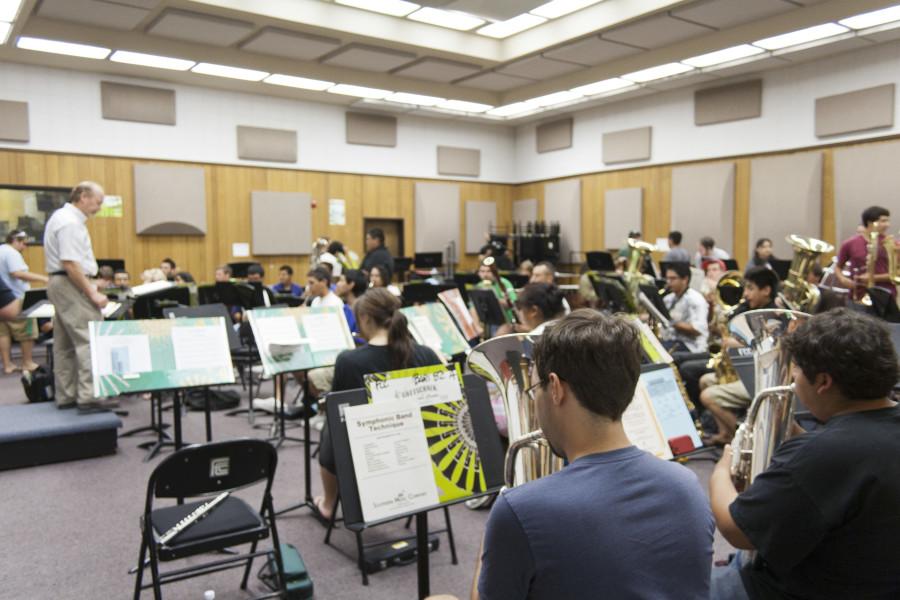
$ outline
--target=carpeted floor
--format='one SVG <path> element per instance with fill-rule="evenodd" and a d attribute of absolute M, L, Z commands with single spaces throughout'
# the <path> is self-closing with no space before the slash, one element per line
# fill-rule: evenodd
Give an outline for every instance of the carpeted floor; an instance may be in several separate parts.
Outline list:
<path fill-rule="evenodd" d="M 106 457 L 0 472 L 0 600 L 80 600 L 123 599 L 131 596 L 134 580 L 127 570 L 136 563 L 139 546 L 139 516 L 142 512 L 147 480 L 158 459 L 143 463 L 145 452 L 136 446 L 149 436 L 121 437 L 117 454 Z M 417 597 L 416 565 L 392 568 L 370 576 L 370 585 L 363 587 L 355 561 L 355 539 L 348 531 L 337 529 L 330 545 L 323 545 L 324 529 L 305 508 L 278 517 L 281 539 L 298 547 L 307 565 L 319 599 L 351 599 L 382 600 Z M 431 591 L 468 598 L 477 551 L 488 512 L 470 510 L 460 505 L 450 509 L 460 564 L 452 565 L 446 536 L 441 536 L 440 549 L 431 555 Z M 303 499 L 303 445 L 291 442 L 280 449 L 274 493 L 276 510 Z M 169 585 L 163 589 L 166 598 L 201 600 L 205 590 L 215 590 L 217 600 L 247 598 L 253 594 L 239 591 L 240 571 L 233 570 Z M 245 436 L 268 437 L 268 428 L 252 428 L 245 416 L 230 417 L 213 412 L 213 437 L 217 440 Z M 129 411 L 123 430 L 149 423 L 149 402 L 133 396 L 122 399 L 122 408 Z M 25 403 L 25 396 L 17 376 L 0 376 L 0 404 Z M 204 440 L 203 412 L 190 412 L 183 419 L 186 441 Z M 397 537 L 403 534 L 402 522 L 383 526 L 366 533 L 366 542 Z M 696 461 L 687 465 L 705 485 L 713 463 Z M 731 548 L 716 534 L 716 559 L 726 557 Z M 432 528 L 444 524 L 439 511 L 430 517 Z M 318 493 L 318 465 L 313 466 L 314 493 Z M 253 578 L 250 592 L 263 590 Z M 256 423 L 268 422 L 269 418 L 257 416 Z M 265 385 L 263 394 L 271 394 L 271 384 Z M 288 433 L 301 437 L 299 428 Z M 241 496 L 257 498 L 249 491 Z"/>

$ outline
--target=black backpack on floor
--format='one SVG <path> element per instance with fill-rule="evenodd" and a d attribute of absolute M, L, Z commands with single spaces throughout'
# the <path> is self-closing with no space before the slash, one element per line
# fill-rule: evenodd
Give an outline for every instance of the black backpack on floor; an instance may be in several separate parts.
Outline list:
<path fill-rule="evenodd" d="M 46 370 L 44 366 L 38 366 L 38 368 L 32 371 L 25 371 L 21 378 L 21 381 L 26 395 L 30 403 L 53 401 L 54 397 L 53 388 L 53 375 Z"/>

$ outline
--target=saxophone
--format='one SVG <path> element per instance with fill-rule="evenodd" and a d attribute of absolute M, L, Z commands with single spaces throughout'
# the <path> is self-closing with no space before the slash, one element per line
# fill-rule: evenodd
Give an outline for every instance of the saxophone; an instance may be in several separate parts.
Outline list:
<path fill-rule="evenodd" d="M 727 334 L 728 327 L 727 323 L 739 308 L 744 305 L 743 294 L 743 280 L 739 272 L 732 270 L 724 273 L 718 283 L 716 289 L 716 303 L 721 312 L 717 319 L 717 323 L 723 344 Z M 736 371 L 726 350 L 722 344 L 718 352 L 712 353 L 706 367 L 715 371 L 718 383 L 731 383 L 739 379 Z"/>

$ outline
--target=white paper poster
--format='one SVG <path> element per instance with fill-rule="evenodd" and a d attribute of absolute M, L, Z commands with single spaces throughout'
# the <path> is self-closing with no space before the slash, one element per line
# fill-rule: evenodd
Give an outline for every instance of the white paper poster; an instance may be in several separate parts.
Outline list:
<path fill-rule="evenodd" d="M 439 500 L 420 410 L 412 401 L 393 401 L 345 407 L 344 413 L 364 521 L 371 522 L 437 505 Z"/>
<path fill-rule="evenodd" d="M 340 226 L 346 226 L 346 203 L 344 199 L 334 199 L 329 199 L 328 207 L 329 211 L 329 225 Z"/>
<path fill-rule="evenodd" d="M 231 364 L 227 336 L 224 325 L 212 326 L 173 327 L 171 335 L 174 352 L 176 370 L 202 369 L 230 368 Z"/>
<path fill-rule="evenodd" d="M 236 258 L 244 258 L 250 256 L 250 243 L 232 243 L 232 256 Z"/>
<path fill-rule="evenodd" d="M 152 371 L 152 364 L 149 339 L 148 335 L 112 335 L 108 336 L 97 336 L 96 341 L 96 355 L 98 362 L 96 371 L 97 375 L 126 375 Z"/>

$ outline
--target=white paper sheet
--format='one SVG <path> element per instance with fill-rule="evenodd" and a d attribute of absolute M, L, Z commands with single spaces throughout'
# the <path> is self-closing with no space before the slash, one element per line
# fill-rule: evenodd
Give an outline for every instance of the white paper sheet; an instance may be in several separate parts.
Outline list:
<path fill-rule="evenodd" d="M 655 416 L 646 388 L 643 383 L 639 381 L 633 399 L 622 416 L 622 423 L 626 434 L 631 442 L 637 447 L 663 459 L 671 459 L 673 455 L 663 432 Z"/>
<path fill-rule="evenodd" d="M 167 289 L 175 286 L 177 284 L 167 281 L 158 281 L 154 282 L 138 285 L 130 289 L 135 296 L 139 296 Z"/>
<path fill-rule="evenodd" d="M 96 337 L 96 351 L 93 355 L 97 357 L 96 375 L 109 375 L 113 374 L 126 375 L 152 371 L 152 365 L 149 336 L 142 334 L 136 335 L 124 335 L 102 336 Z"/>
<path fill-rule="evenodd" d="M 346 348 L 347 344 L 339 314 L 328 312 L 326 313 L 307 314 L 302 317 L 302 325 L 310 346 L 310 350 L 315 353 Z"/>
<path fill-rule="evenodd" d="M 346 407 L 344 413 L 363 516 L 367 523 L 437 505 L 439 499 L 420 411 L 413 403 L 400 401 Z"/>
<path fill-rule="evenodd" d="M 265 317 L 253 319 L 256 327 L 254 334 L 257 338 L 257 342 L 260 347 L 266 347 L 272 344 L 276 344 L 286 346 L 294 346 L 302 344 L 303 340 L 300 335 L 295 317 L 290 316 L 279 316 L 275 317 Z"/>
<path fill-rule="evenodd" d="M 410 320 L 414 333 L 417 333 L 420 339 L 419 343 L 429 347 L 436 352 L 439 356 L 443 355 L 442 342 L 441 338 L 428 316 L 424 315 L 413 315 Z"/>
<path fill-rule="evenodd" d="M 232 244 L 232 256 L 236 258 L 245 258 L 250 256 L 250 243 L 245 243 L 237 242 Z"/>
<path fill-rule="evenodd" d="M 105 307 L 101 311 L 104 318 L 108 318 L 118 310 L 121 306 L 121 304 L 117 302 L 109 301 Z"/>
<path fill-rule="evenodd" d="M 171 336 L 174 352 L 176 370 L 231 368 L 231 364 L 226 333 L 223 324 L 214 326 L 197 326 L 185 327 L 173 326 Z"/>

